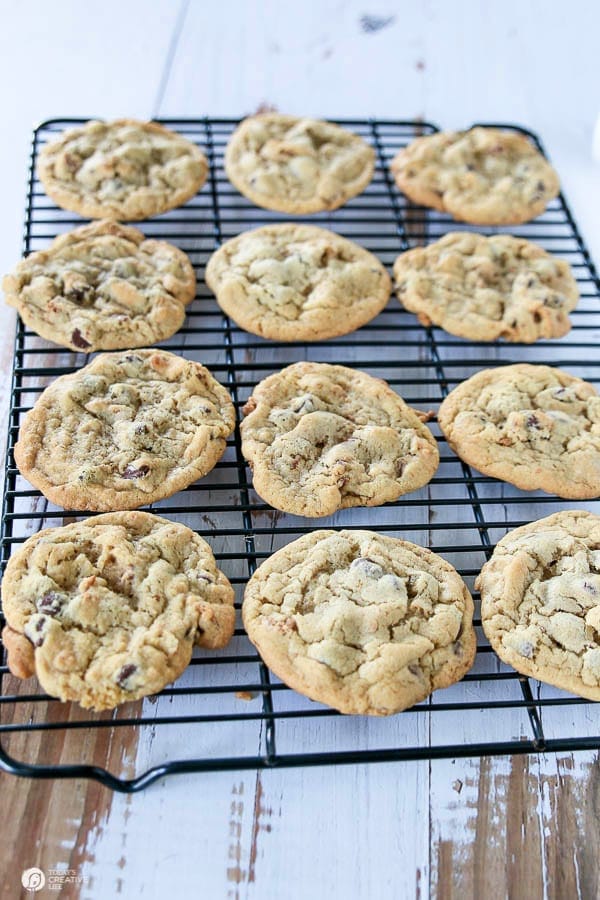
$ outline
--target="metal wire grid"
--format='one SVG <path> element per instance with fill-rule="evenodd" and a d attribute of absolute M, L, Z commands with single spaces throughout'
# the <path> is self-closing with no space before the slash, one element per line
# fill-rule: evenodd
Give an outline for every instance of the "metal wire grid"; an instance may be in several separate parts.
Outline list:
<path fill-rule="evenodd" d="M 474 669 L 459 683 L 400 715 L 381 720 L 341 716 L 294 693 L 268 673 L 239 625 L 232 643 L 225 651 L 197 653 L 186 673 L 158 697 L 127 705 L 110 714 L 93 714 L 59 702 L 16 682 L 3 665 L 0 701 L 0 765 L 9 772 L 30 777 L 90 777 L 120 791 L 137 791 L 163 775 L 180 772 L 450 757 L 600 747 L 600 734 L 592 705 L 516 674 L 497 660 L 483 636 L 478 617 L 478 656 Z M 462 341 L 436 328 L 422 328 L 394 299 L 375 321 L 344 338 L 311 344 L 267 342 L 244 332 L 222 314 L 202 281 L 207 257 L 221 242 L 245 229 L 288 218 L 253 207 L 231 187 L 223 171 L 223 151 L 236 119 L 161 120 L 204 148 L 210 164 L 209 183 L 188 205 L 139 225 L 147 235 L 173 241 L 190 255 L 198 274 L 198 293 L 182 330 L 162 346 L 204 362 L 229 388 L 238 411 L 260 378 L 298 359 L 338 362 L 382 376 L 413 406 L 433 410 L 452 387 L 480 368 L 523 360 L 558 365 L 598 382 L 596 347 L 600 324 L 600 282 L 563 196 L 535 221 L 511 230 L 570 260 L 582 292 L 571 333 L 560 342 L 541 341 L 532 347 Z M 539 493 L 528 494 L 478 474 L 456 459 L 438 432 L 442 465 L 430 485 L 385 507 L 343 511 L 326 520 L 307 520 L 274 512 L 253 492 L 236 431 L 223 459 L 209 477 L 152 508 L 189 525 L 207 538 L 238 593 L 238 610 L 245 580 L 271 552 L 301 534 L 322 527 L 364 527 L 424 543 L 453 562 L 470 584 L 499 537 L 509 529 L 557 509 L 576 506 Z M 449 230 L 468 229 L 443 215 L 410 205 L 393 184 L 388 164 L 398 149 L 417 136 L 438 130 L 429 123 L 371 120 L 339 120 L 371 141 L 377 152 L 377 170 L 370 188 L 338 211 L 309 218 L 362 243 L 389 266 L 401 250 L 436 239 Z M 67 519 L 64 511 L 50 505 L 18 475 L 12 451 L 21 418 L 50 379 L 84 365 L 86 357 L 61 350 L 38 338 L 20 322 L 17 326 L 3 507 L 2 566 L 29 534 Z M 43 247 L 57 234 L 80 224 L 80 219 L 53 206 L 35 178 L 35 162 L 40 146 L 62 130 L 85 119 L 62 119 L 45 122 L 34 132 L 24 236 L 24 254 Z M 94 764 L 94 742 L 103 732 L 117 749 L 113 772 Z M 152 741 L 130 740 L 150 729 Z M 67 521 L 86 516 L 73 511 Z"/>

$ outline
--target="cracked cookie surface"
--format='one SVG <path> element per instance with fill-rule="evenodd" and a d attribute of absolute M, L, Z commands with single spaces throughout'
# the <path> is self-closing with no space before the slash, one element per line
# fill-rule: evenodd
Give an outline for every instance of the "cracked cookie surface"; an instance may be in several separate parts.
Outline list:
<path fill-rule="evenodd" d="M 580 509 L 557 513 L 510 532 L 498 543 L 490 560 L 484 566 L 477 580 L 477 587 L 481 590 L 483 628 L 493 648 L 500 658 L 521 673 L 593 700 L 600 700 L 600 517 Z"/>
<path fill-rule="evenodd" d="M 264 500 L 282 511 L 310 517 L 325 516 L 347 507 L 381 505 L 428 483 L 438 467 L 439 456 L 435 439 L 422 420 L 422 415 L 412 409 L 382 380 L 356 370 L 327 364 L 301 362 L 292 365 L 260 382 L 243 409 L 245 417 L 241 425 L 242 452 L 252 468 L 254 489 Z"/>
<path fill-rule="evenodd" d="M 227 242 L 212 255 L 206 269 L 206 282 L 217 297 L 219 305 L 242 328 L 260 336 L 276 340 L 319 340 L 350 333 L 365 324 L 383 309 L 390 297 L 391 283 L 385 268 L 373 254 L 356 244 L 328 230 L 308 225 L 286 223 L 264 227 L 243 233 Z"/>
<path fill-rule="evenodd" d="M 558 195 L 560 188 L 557 173 L 525 135 L 492 128 L 477 127 L 464 132 L 441 132 L 420 137 L 398 152 L 390 167 L 399 188 L 415 203 L 450 213 L 456 219 L 476 224 L 515 224 L 529 221 L 542 213 L 550 200 Z"/>
<path fill-rule="evenodd" d="M 205 182 L 208 170 L 207 159 L 197 146 L 180 135 L 154 122 L 122 119 L 108 122 L 94 121 L 64 131 L 57 139 L 41 148 L 38 164 L 38 175 L 48 196 L 61 207 L 89 218 L 109 218 L 127 221 L 145 219 L 181 205 L 197 193 Z"/>
<path fill-rule="evenodd" d="M 427 247 L 412 249 L 400 255 L 394 265 L 395 286 L 398 298 L 404 307 L 417 315 L 424 326 L 434 324 L 455 335 L 474 340 L 494 340 L 500 338 L 528 343 L 538 340 L 561 337 L 570 330 L 569 312 L 576 306 L 579 296 L 577 284 L 566 261 L 558 259 L 529 241 L 507 235 L 484 236 L 468 232 L 452 232 Z"/>
<path fill-rule="evenodd" d="M 376 152 L 359 136 L 331 122 L 271 113 L 247 117 L 233 133 L 226 148 L 225 165 L 227 176 L 235 188 L 257 205 L 272 210 L 293 213 L 310 213 L 337 208 L 364 190 L 373 176 Z"/>
<path fill-rule="evenodd" d="M 453 389 L 438 410 L 438 422 L 450 445 L 460 458 L 485 474 L 504 480 L 524 490 L 541 490 L 574 500 L 600 496 L 600 399 L 594 386 L 559 369 L 541 365 L 516 364 L 481 371 Z"/>
<path fill-rule="evenodd" d="M 146 239 L 138 229 L 107 220 L 80 227 L 56 238 L 46 250 L 35 252 L 19 263 L 14 272 L 3 279 L 6 303 L 17 308 L 26 325 L 42 337 L 79 352 L 148 346 L 171 336 L 181 327 L 185 318 L 185 306 L 194 299 L 196 282 L 194 270 L 186 254 L 168 242 Z"/>
<path fill-rule="evenodd" d="M 242 610 L 245 629 L 267 665 L 291 688 L 348 714 L 388 715 L 413 706 L 437 688 L 444 688 L 461 679 L 473 663 L 476 646 L 473 624 L 473 603 L 468 589 L 454 568 L 432 551 L 411 543 L 367 531 L 338 531 L 320 530 L 304 536 L 282 548 L 261 564 L 246 586 Z"/>
<path fill-rule="evenodd" d="M 235 411 L 228 392 L 203 365 L 161 350 L 144 349 L 97 356 L 90 364 L 74 373 L 60 377 L 44 390 L 22 423 L 14 456 L 21 473 L 51 501 L 65 508 L 97 511 L 130 509 L 168 497 L 207 474 L 222 455 L 235 423 Z"/>
<path fill-rule="evenodd" d="M 64 701 L 74 700 L 84 707 L 101 710 L 154 693 L 178 677 L 189 663 L 194 643 L 207 648 L 225 647 L 234 632 L 233 587 L 217 567 L 209 545 L 188 527 L 141 511 L 105 514 L 59 528 L 46 529 L 31 537 L 10 557 L 2 583 L 3 610 L 7 623 L 2 635 L 12 673 L 21 679 L 36 675 L 45 692 Z"/>

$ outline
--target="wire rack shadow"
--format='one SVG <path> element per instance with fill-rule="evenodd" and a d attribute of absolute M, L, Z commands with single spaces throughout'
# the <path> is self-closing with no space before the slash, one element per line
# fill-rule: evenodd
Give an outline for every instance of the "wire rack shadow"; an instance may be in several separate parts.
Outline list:
<path fill-rule="evenodd" d="M 106 714 L 93 714 L 40 694 L 37 682 L 17 682 L 3 665 L 0 701 L 0 766 L 8 772 L 33 778 L 92 778 L 115 790 L 131 793 L 173 773 L 404 760 L 598 748 L 600 736 L 594 705 L 516 674 L 493 655 L 476 618 L 478 649 L 476 665 L 460 684 L 439 692 L 407 712 L 385 719 L 344 717 L 289 690 L 266 670 L 239 624 L 227 650 L 196 655 L 183 677 L 159 695 Z M 469 342 L 421 325 L 394 300 L 374 321 L 347 337 L 310 344 L 289 344 L 262 340 L 240 330 L 222 314 L 203 281 L 205 263 L 218 244 L 243 230 L 287 218 L 252 206 L 231 187 L 223 171 L 223 152 L 237 119 L 161 119 L 204 149 L 210 164 L 208 184 L 185 206 L 139 225 L 148 236 L 172 241 L 188 253 L 198 273 L 198 291 L 182 330 L 162 346 L 204 363 L 229 387 L 238 412 L 256 383 L 267 374 L 299 359 L 341 363 L 385 378 L 413 407 L 434 411 L 451 387 L 481 368 L 521 361 L 555 364 L 597 383 L 600 327 L 600 282 L 564 196 L 559 196 L 537 220 L 512 230 L 570 261 L 582 294 L 570 334 L 560 341 L 540 341 L 534 345 Z M 474 472 L 455 457 L 432 422 L 441 450 L 441 467 L 429 486 L 381 508 L 346 510 L 318 522 L 277 513 L 254 494 L 236 433 L 218 467 L 200 482 L 152 508 L 161 514 L 184 522 L 208 539 L 220 564 L 238 590 L 238 614 L 244 583 L 263 558 L 300 534 L 319 527 L 363 527 L 426 544 L 452 562 L 470 584 L 499 538 L 510 528 L 574 504 L 540 493 L 528 494 Z M 434 240 L 450 230 L 472 230 L 444 215 L 409 204 L 393 183 L 388 166 L 396 152 L 415 137 L 438 130 L 430 123 L 392 120 L 337 120 L 372 142 L 378 156 L 375 177 L 365 192 L 337 211 L 309 218 L 365 245 L 390 268 L 399 251 Z M 86 516 L 53 507 L 20 476 L 14 464 L 13 449 L 21 419 L 49 380 L 82 366 L 87 360 L 44 341 L 17 323 L 3 504 L 2 563 L 34 532 Z M 86 119 L 55 119 L 39 125 L 33 137 L 24 237 L 24 254 L 45 247 L 53 237 L 81 223 L 78 217 L 52 206 L 34 175 L 39 149 L 64 129 Z M 525 133 L 543 150 L 537 136 L 516 125 L 498 125 Z"/>

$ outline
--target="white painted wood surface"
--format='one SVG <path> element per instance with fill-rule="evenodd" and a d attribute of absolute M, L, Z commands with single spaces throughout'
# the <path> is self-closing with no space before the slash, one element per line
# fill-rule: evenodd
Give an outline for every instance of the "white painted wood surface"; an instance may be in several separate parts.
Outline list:
<path fill-rule="evenodd" d="M 61 115 L 118 116 L 243 115 L 268 102 L 287 112 L 338 116 L 423 117 L 445 127 L 461 127 L 476 121 L 516 121 L 538 131 L 559 171 L 569 200 L 595 258 L 600 260 L 600 168 L 591 157 L 592 130 L 600 108 L 598 42 L 600 7 L 592 1 L 574 0 L 567 5 L 532 0 L 382 3 L 322 0 L 293 4 L 286 2 L 129 0 L 4 2 L 0 3 L 0 89 L 4 126 L 0 160 L 3 206 L 0 218 L 0 271 L 9 270 L 20 253 L 27 154 L 32 126 L 39 120 Z M 446 761 L 267 772 L 225 773 L 170 778 L 136 797 L 111 796 L 101 789 L 90 795 L 84 822 L 52 820 L 41 785 L 4 826 L 5 842 L 15 841 L 14 858 L 26 865 L 68 865 L 85 877 L 82 898 L 181 896 L 271 898 L 537 897 L 593 897 L 597 880 L 585 852 L 600 850 L 589 794 L 598 789 L 596 753 L 556 758 Z M 43 817 L 39 845 L 16 845 L 17 817 Z M 1 309 L 0 372 L 9 371 L 12 315 Z M 75 804 L 86 786 L 67 782 L 59 790 Z M 394 20 L 379 30 L 365 31 L 364 17 Z M 583 846 L 561 842 L 561 835 L 580 831 Z M 141 745 L 139 757 L 152 758 L 152 746 Z M 19 896 L 20 868 L 14 875 L 14 895 Z M 4 377 L 2 417 L 5 421 L 7 387 Z M 480 727 L 494 728 L 489 713 Z"/>

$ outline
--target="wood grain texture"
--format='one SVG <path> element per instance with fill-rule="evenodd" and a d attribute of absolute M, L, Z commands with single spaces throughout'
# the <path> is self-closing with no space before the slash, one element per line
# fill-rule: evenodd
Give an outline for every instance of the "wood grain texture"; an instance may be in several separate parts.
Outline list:
<path fill-rule="evenodd" d="M 50 11 L 44 0 L 32 0 L 5 13 L 0 31 L 0 83 L 11 139 L 0 146 L 4 214 L 0 222 L 0 269 L 7 270 L 19 256 L 26 161 L 31 129 L 37 120 L 57 115 L 241 115 L 268 102 L 294 114 L 421 117 L 455 128 L 476 120 L 517 120 L 540 132 L 553 158 L 594 255 L 600 258 L 600 178 L 590 156 L 591 127 L 598 112 L 596 37 L 600 15 L 596 4 L 573 0 L 568 9 L 536 0 L 485 5 L 472 0 L 383 5 L 355 0 L 314 0 L 298 5 L 230 0 L 220 4 L 104 0 L 102 6 L 57 0 Z M 600 785 L 596 753 L 577 755 L 446 761 L 309 770 L 209 774 L 169 779 L 132 798 L 114 794 L 87 782 L 25 782 L 1 775 L 3 897 L 19 896 L 19 871 L 27 866 L 68 866 L 86 877 L 82 891 L 62 891 L 62 897 L 187 896 L 192 888 L 208 898 L 403 897 L 470 898 L 594 898 L 600 895 L 598 876 Z M 186 755 L 180 731 L 158 731 L 135 749 L 111 744 L 109 729 L 84 749 L 94 758 L 124 768 L 149 764 L 167 750 Z M 5 422 L 13 312 L 0 310 L 0 419 Z M 79 754 L 87 737 L 76 730 L 63 739 L 44 739 L 43 751 L 58 761 Z M 498 725 L 490 711 L 474 723 L 453 723 L 470 735 L 493 734 Z M 300 732 L 292 726 L 282 737 L 292 746 L 320 739 L 319 730 Z M 437 726 L 424 714 L 409 737 L 424 741 Z M 264 350 L 247 359 L 284 364 L 290 356 L 267 357 Z M 511 726 L 517 737 L 525 726 L 516 713 Z M 57 716 L 78 714 L 55 705 Z M 33 742 L 26 749 L 35 755 L 43 749 Z M 19 72 L 19 89 L 7 89 Z M 232 732 L 221 740 L 236 742 Z"/>

